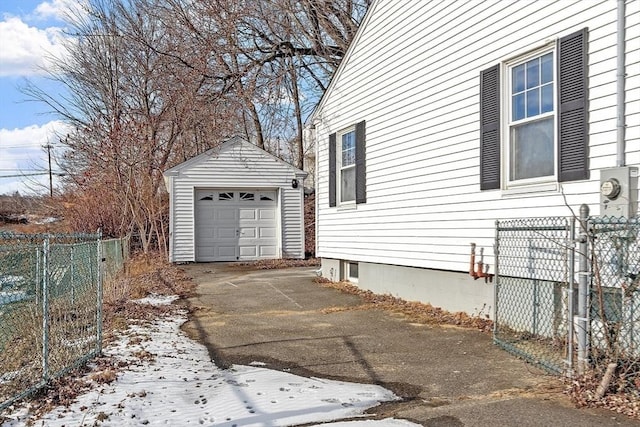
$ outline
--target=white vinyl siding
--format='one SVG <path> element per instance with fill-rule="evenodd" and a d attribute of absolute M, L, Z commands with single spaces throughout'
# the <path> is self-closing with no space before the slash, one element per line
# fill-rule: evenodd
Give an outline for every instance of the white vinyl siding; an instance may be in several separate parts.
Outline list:
<path fill-rule="evenodd" d="M 317 257 L 460 271 L 468 270 L 470 241 L 485 249 L 485 262 L 493 265 L 493 243 L 496 219 L 558 215 L 571 216 L 585 202 L 596 215 L 599 209 L 599 169 L 616 166 L 615 125 L 616 1 L 508 1 L 412 2 L 389 0 L 375 2 L 353 45 L 314 115 L 318 148 L 317 195 L 318 200 Z M 589 153 L 590 179 L 516 191 L 479 191 L 479 72 L 491 66 L 525 54 L 584 27 L 588 27 L 589 83 Z M 328 192 L 328 142 L 330 134 L 351 125 L 355 120 L 366 120 L 367 202 L 354 210 L 329 209 Z M 627 165 L 640 165 L 640 47 L 640 2 L 627 1 Z"/>
<path fill-rule="evenodd" d="M 280 192 L 281 201 L 277 210 L 280 247 L 278 257 L 304 258 L 304 219 L 302 211 L 303 186 L 293 189 L 291 183 L 293 177 L 303 182 L 305 173 L 275 158 L 248 142 L 231 140 L 221 146 L 173 168 L 164 173 L 169 176 L 172 226 L 170 233 L 170 262 L 188 262 L 195 261 L 195 232 L 194 201 L 196 189 L 238 190 L 245 189 L 256 192 L 267 190 Z"/>

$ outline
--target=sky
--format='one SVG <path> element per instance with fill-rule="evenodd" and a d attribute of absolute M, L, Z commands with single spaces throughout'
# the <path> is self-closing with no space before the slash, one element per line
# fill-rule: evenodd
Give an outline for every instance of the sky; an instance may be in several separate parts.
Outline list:
<path fill-rule="evenodd" d="M 48 174 L 24 177 L 23 175 L 48 172 L 47 144 L 52 145 L 52 170 L 56 171 L 55 157 L 61 152 L 57 135 L 65 133 L 64 124 L 51 115 L 44 104 L 32 101 L 27 101 L 28 97 L 20 91 L 28 80 L 54 96 L 62 92 L 61 86 L 50 81 L 46 76 L 45 71 L 49 65 L 48 58 L 62 56 L 64 51 L 61 42 L 64 37 L 64 23 L 61 19 L 67 6 L 73 0 L 0 0 L 0 194 L 11 194 L 18 190 L 21 194 L 43 193 L 48 191 Z"/>
<path fill-rule="evenodd" d="M 286 372 L 267 369 L 257 360 L 248 365 L 233 365 L 230 369 L 221 370 L 212 362 L 205 347 L 189 339 L 179 328 L 187 319 L 185 312 L 144 325 L 134 325 L 104 349 L 104 354 L 131 363 L 111 384 L 97 384 L 68 407 L 59 407 L 44 415 L 35 425 L 54 426 L 190 426 L 286 426 L 319 423 L 324 427 L 414 427 L 419 426 L 406 420 L 394 419 L 373 420 L 363 413 L 367 408 L 374 408 L 381 402 L 399 400 L 396 395 L 380 386 L 297 376 Z M 7 427 L 26 426 L 28 421 L 27 409 L 19 406 L 2 426 Z M 142 304 L 170 304 L 178 298 L 153 296 L 137 301 Z M 339 421 L 359 417 L 362 421 Z"/>

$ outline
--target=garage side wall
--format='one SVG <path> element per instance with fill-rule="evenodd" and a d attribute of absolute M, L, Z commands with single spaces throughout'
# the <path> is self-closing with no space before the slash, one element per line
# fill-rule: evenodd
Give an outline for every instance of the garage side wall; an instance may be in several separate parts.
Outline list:
<path fill-rule="evenodd" d="M 237 142 L 233 144 L 224 144 L 218 152 L 205 153 L 187 162 L 171 171 L 172 177 L 173 225 L 170 239 L 173 244 L 171 249 L 170 260 L 174 262 L 192 262 L 196 260 L 195 247 L 195 238 L 194 193 L 196 188 L 225 189 L 266 189 L 279 190 L 281 201 L 281 252 L 283 257 L 304 258 L 304 228 L 302 210 L 303 189 L 301 184 L 296 189 L 292 188 L 292 179 L 296 178 L 301 183 L 304 177 L 304 173 L 278 160 L 248 143 Z"/>

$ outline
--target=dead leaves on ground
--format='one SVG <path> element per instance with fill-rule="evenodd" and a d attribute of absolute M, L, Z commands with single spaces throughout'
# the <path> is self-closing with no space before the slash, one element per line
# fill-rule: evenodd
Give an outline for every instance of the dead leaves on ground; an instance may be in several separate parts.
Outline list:
<path fill-rule="evenodd" d="M 339 290 L 346 293 L 359 296 L 365 303 L 356 307 L 340 308 L 330 308 L 325 310 L 325 312 L 332 312 L 344 310 L 361 310 L 378 309 L 401 314 L 411 321 L 417 323 L 437 325 L 452 325 L 456 326 L 476 329 L 486 332 L 490 332 L 493 327 L 493 322 L 487 318 L 470 316 L 462 312 L 457 312 L 453 313 L 431 305 L 414 301 L 407 301 L 397 297 L 387 294 L 376 294 L 368 290 L 363 290 L 348 282 L 332 282 L 319 278 L 315 280 L 323 286 Z"/>

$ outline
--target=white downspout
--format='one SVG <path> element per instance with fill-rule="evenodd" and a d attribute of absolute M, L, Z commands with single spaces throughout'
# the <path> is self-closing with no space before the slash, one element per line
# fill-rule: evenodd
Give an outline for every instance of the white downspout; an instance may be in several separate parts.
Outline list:
<path fill-rule="evenodd" d="M 312 119 L 310 129 L 310 138 L 314 146 L 315 159 L 314 172 L 314 196 L 315 200 L 314 202 L 315 206 L 314 208 L 315 212 L 314 229 L 315 236 L 314 241 L 314 255 L 317 259 L 318 247 L 318 225 L 319 203 L 318 181 L 319 173 L 319 156 L 318 158 L 319 150 L 319 146 L 318 148 L 316 125 L 315 120 Z"/>
<path fill-rule="evenodd" d="M 617 97 L 616 102 L 616 144 L 617 148 L 616 167 L 622 167 L 626 165 L 625 144 L 625 88 L 625 65 L 626 61 L 625 52 L 626 22 L 625 18 L 626 8 L 625 0 L 618 0 L 617 5 L 617 57 L 616 80 L 616 93 Z"/>

